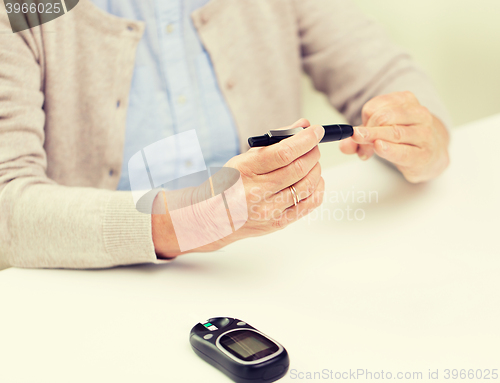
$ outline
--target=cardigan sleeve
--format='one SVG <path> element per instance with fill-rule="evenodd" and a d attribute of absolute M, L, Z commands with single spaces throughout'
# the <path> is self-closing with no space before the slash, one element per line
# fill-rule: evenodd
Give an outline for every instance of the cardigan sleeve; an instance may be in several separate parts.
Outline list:
<path fill-rule="evenodd" d="M 364 15 L 354 4 L 352 0 L 295 0 L 296 14 L 298 20 L 304 71 L 312 78 L 315 88 L 328 96 L 330 103 L 354 125 L 361 125 L 361 113 L 363 105 L 372 98 L 378 95 L 399 91 L 410 91 L 414 93 L 422 105 L 426 107 L 448 127 L 452 126 L 450 118 L 431 81 L 404 50 L 392 43 L 381 27 Z"/>
<path fill-rule="evenodd" d="M 130 193 L 80 187 L 61 186 L 46 176 L 47 158 L 44 148 L 44 124 L 43 61 L 36 42 L 36 32 L 29 30 L 17 33 L 6 33 L 10 27 L 3 3 L 0 7 L 0 100 L 0 256 L 2 262 L 11 266 L 35 268 L 99 268 L 146 262 L 162 263 L 156 259 L 151 231 L 151 216 L 137 212 Z"/>

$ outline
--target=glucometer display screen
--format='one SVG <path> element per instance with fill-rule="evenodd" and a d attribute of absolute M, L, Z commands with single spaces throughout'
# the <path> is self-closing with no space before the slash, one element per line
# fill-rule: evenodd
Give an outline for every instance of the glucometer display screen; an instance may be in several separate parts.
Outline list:
<path fill-rule="evenodd" d="M 254 361 L 275 353 L 279 350 L 279 346 L 274 343 L 260 334 L 253 331 L 243 330 L 238 331 L 234 331 L 221 337 L 220 343 L 225 349 L 238 358 L 244 361 Z"/>

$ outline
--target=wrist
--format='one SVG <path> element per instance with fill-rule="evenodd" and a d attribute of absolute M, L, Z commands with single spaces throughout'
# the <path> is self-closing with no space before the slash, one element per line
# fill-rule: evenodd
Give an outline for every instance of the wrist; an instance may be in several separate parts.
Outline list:
<path fill-rule="evenodd" d="M 157 194 L 153 203 L 153 210 L 151 218 L 152 220 L 152 239 L 158 259 L 169 259 L 174 258 L 181 254 L 173 225 L 164 196 L 164 191 Z"/>

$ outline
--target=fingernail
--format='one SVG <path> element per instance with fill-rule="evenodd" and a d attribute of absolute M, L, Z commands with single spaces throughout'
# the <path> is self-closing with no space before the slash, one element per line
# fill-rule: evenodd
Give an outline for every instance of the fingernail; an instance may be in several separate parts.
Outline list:
<path fill-rule="evenodd" d="M 362 155 L 359 157 L 362 161 L 366 161 L 368 158 L 368 156 L 366 155 Z"/>
<path fill-rule="evenodd" d="M 297 127 L 301 127 L 305 128 L 309 126 L 310 126 L 310 124 L 308 120 L 304 118 L 301 118 L 295 122 L 295 123 L 291 125 Z"/>
<path fill-rule="evenodd" d="M 321 125 L 318 125 L 314 126 L 314 131 L 316 135 L 318 141 L 320 141 L 323 137 L 325 133 L 324 129 Z"/>
<path fill-rule="evenodd" d="M 369 133 L 368 130 L 362 127 L 355 127 L 355 132 L 363 138 L 367 138 Z"/>
<path fill-rule="evenodd" d="M 388 148 L 388 147 L 387 143 L 383 141 L 379 141 L 379 144 L 382 151 L 386 151 Z"/>

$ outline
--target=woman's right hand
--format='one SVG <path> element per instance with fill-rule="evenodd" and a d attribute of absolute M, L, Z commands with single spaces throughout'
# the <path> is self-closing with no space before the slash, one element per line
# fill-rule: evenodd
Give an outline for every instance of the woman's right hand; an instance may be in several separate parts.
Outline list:
<path fill-rule="evenodd" d="M 291 137 L 271 146 L 251 149 L 247 152 L 232 158 L 225 166 L 238 170 L 242 178 L 248 212 L 248 219 L 238 230 L 216 241 L 192 250 L 198 252 L 217 250 L 239 239 L 267 234 L 282 228 L 306 215 L 322 203 L 324 191 L 324 181 L 321 176 L 319 143 L 324 135 L 324 128 L 319 125 L 311 126 L 307 119 L 301 119 L 284 129 L 302 127 L 306 129 Z M 169 214 L 153 215 L 153 239 L 157 253 L 160 258 L 171 258 L 180 254 Z M 201 229 L 218 220 L 212 213 L 221 209 L 210 209 L 210 204 L 195 204 L 196 209 L 204 209 L 204 211 L 191 211 L 182 218 L 186 229 L 191 228 L 194 236 L 203 236 Z M 300 201 L 299 205 L 295 206 L 290 186 L 294 186 Z"/>

